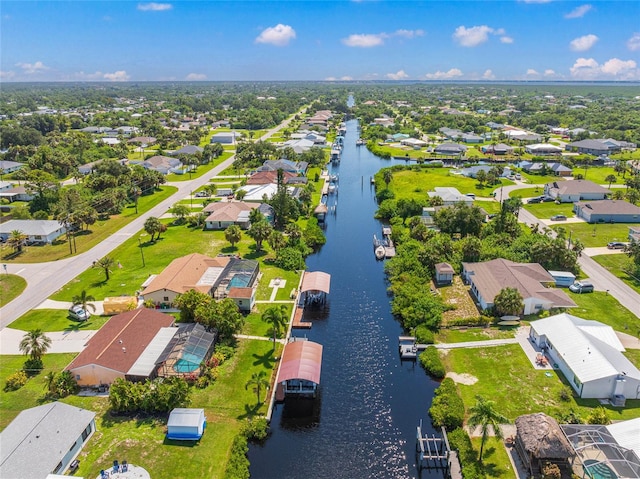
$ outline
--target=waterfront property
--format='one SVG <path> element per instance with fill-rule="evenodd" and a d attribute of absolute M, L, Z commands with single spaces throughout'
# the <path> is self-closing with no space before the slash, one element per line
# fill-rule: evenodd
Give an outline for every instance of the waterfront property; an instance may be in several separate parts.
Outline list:
<path fill-rule="evenodd" d="M 167 439 L 176 440 L 199 440 L 203 435 L 206 425 L 206 419 L 204 409 L 198 408 L 174 408 L 170 414 L 167 425 Z"/>
<path fill-rule="evenodd" d="M 434 187 L 434 191 L 429 191 L 427 195 L 431 198 L 438 197 L 442 199 L 444 206 L 448 206 L 455 205 L 461 202 L 468 206 L 472 206 L 474 199 L 470 196 L 464 195 L 460 193 L 459 189 L 452 187 Z"/>
<path fill-rule="evenodd" d="M 201 364 L 209 360 L 213 352 L 217 339 L 217 330 L 208 330 L 199 323 L 184 323 L 175 328 L 168 341 L 156 341 L 156 346 L 148 348 L 145 352 L 146 358 L 138 360 L 138 365 L 151 369 L 155 366 L 154 376 L 163 377 L 194 375 L 199 375 Z"/>
<path fill-rule="evenodd" d="M 596 321 L 585 320 L 565 313 L 531 322 L 530 339 L 545 352 L 551 363 L 563 372 L 569 383 L 580 398 L 591 398 L 608 399 L 617 406 L 624 406 L 626 399 L 640 399 L 640 371 L 622 354 L 625 350 L 612 327 Z"/>
<path fill-rule="evenodd" d="M 276 395 L 278 400 L 283 400 L 287 397 L 315 397 L 320 381 L 322 362 L 322 354 L 323 348 L 320 344 L 301 338 L 294 338 L 295 340 L 286 344 L 284 348 L 277 380 L 278 386 L 278 390 Z"/>
<path fill-rule="evenodd" d="M 116 378 L 137 379 L 154 378 L 156 373 L 155 365 L 159 355 L 169 343 L 179 329 L 172 327 L 175 321 L 173 317 L 153 310 L 141 308 L 114 316 L 88 341 L 86 348 L 64 369 L 71 373 L 79 386 L 93 387 L 111 384 Z"/>
<path fill-rule="evenodd" d="M 211 230 L 223 230 L 233 225 L 236 225 L 243 229 L 248 229 L 250 225 L 249 217 L 252 210 L 260 206 L 255 203 L 248 203 L 241 201 L 232 201 L 228 202 L 213 202 L 206 205 L 202 211 L 208 215 L 205 221 L 204 229 Z"/>
<path fill-rule="evenodd" d="M 524 305 L 522 314 L 527 315 L 554 308 L 561 308 L 575 307 L 576 305 L 563 291 L 546 286 L 555 283 L 555 279 L 538 263 L 517 263 L 501 258 L 479 263 L 462 263 L 463 269 L 462 274 L 464 281 L 471 284 L 471 291 L 477 300 L 481 310 L 492 309 L 494 299 L 502 289 L 509 287 L 517 289 L 522 296 Z"/>
<path fill-rule="evenodd" d="M 76 407 L 60 402 L 52 402 L 43 405 L 24 410 L 0 433 L 0 476 L 4 479 L 45 479 L 50 474 L 62 475 L 79 453 L 96 429 L 94 412 Z"/>

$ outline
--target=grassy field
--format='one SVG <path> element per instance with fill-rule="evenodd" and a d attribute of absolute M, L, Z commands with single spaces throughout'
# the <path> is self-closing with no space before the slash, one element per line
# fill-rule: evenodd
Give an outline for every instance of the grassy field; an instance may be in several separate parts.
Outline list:
<path fill-rule="evenodd" d="M 226 240 L 222 231 L 207 231 L 182 225 L 174 225 L 171 220 L 167 220 L 168 230 L 162 234 L 160 239 L 153 242 L 149 241 L 149 236 L 142 233 L 142 249 L 139 245 L 137 236 L 133 237 L 114 250 L 110 256 L 122 264 L 122 268 L 113 268 L 109 282 L 105 281 L 104 271 L 100 269 L 90 268 L 71 281 L 51 297 L 56 300 L 69 301 L 83 290 L 99 300 L 105 297 L 125 295 L 133 295 L 150 274 L 159 274 L 172 260 L 195 251 L 212 257 L 220 253 L 229 254 L 238 254 L 245 258 L 260 261 L 261 270 L 266 277 L 284 276 L 284 272 L 264 262 L 270 255 L 269 246 L 264 242 L 262 252 L 255 252 L 255 243 L 243 231 L 243 240 L 232 248 Z M 145 260 L 145 267 L 142 263 L 142 253 Z M 185 244 L 189 245 L 188 250 L 183 249 Z M 287 299 L 289 291 L 283 299 Z"/>
<path fill-rule="evenodd" d="M 595 261 L 605 268 L 610 272 L 623 281 L 637 292 L 640 293 L 640 280 L 633 277 L 623 271 L 631 261 L 626 254 L 617 254 L 613 255 L 600 255 L 592 257 Z"/>
<path fill-rule="evenodd" d="M 269 307 L 279 307 L 281 303 L 277 304 L 261 303 L 256 305 L 256 309 L 257 311 L 247 315 L 245 325 L 243 329 L 242 334 L 254 336 L 272 337 L 273 335 L 272 328 L 269 323 L 262 321 L 261 316 Z M 287 307 L 287 318 L 290 318 L 293 303 L 284 305 Z M 282 333 L 280 337 L 284 336 Z"/>
<path fill-rule="evenodd" d="M 480 395 L 496 402 L 499 406 L 499 411 L 512 421 L 519 416 L 533 411 L 542 412 L 557 418 L 573 409 L 582 417 L 586 417 L 592 408 L 599 405 L 598 400 L 587 400 L 572 398 L 568 401 L 561 401 L 560 392 L 567 383 L 559 371 L 535 370 L 519 345 L 507 345 L 493 348 L 452 349 L 443 357 L 447 370 L 458 373 L 468 373 L 479 380 L 473 385 L 458 384 L 462 398 L 467 409 L 475 404 L 475 396 Z M 631 419 L 640 415 L 640 400 L 628 400 L 626 408 L 622 409 L 605 406 L 611 419 L 618 420 Z"/>
<path fill-rule="evenodd" d="M 166 181 L 171 182 L 188 181 L 200 177 L 233 155 L 234 151 L 224 151 L 220 156 L 212 161 L 205 165 L 199 165 L 196 170 L 191 173 L 179 174 L 171 173 L 166 176 Z"/>
<path fill-rule="evenodd" d="M 635 315 L 619 303 L 616 299 L 604 292 L 596 291 L 592 293 L 582 294 L 577 294 L 567 290 L 567 293 L 570 297 L 578 306 L 577 308 L 570 308 L 569 313 L 585 319 L 596 320 L 609 325 L 617 330 L 640 338 L 640 319 Z"/>
<path fill-rule="evenodd" d="M 557 204 L 553 202 L 545 202 L 547 203 L 524 204 L 523 208 L 535 215 L 537 218 L 544 219 L 548 219 L 552 216 L 558 214 L 562 214 L 570 218 L 574 216 L 573 211 L 573 204 L 569 203 L 565 203 Z M 558 224 L 562 226 L 568 226 L 568 224 Z M 574 223 L 570 224 L 574 226 Z"/>
<path fill-rule="evenodd" d="M 562 178 L 552 174 L 548 175 L 531 174 L 521 171 L 522 179 L 529 183 L 534 184 L 543 185 L 550 182 L 559 181 L 566 181 L 562 179 Z"/>
<path fill-rule="evenodd" d="M 450 329 L 440 329 L 436 336 L 436 343 L 454 343 L 495 339 L 505 339 L 515 337 L 515 332 L 518 327 L 491 327 L 487 328 Z"/>
<path fill-rule="evenodd" d="M 159 191 L 152 195 L 140 197 L 138 203 L 138 214 L 135 213 L 135 208 L 133 204 L 127 205 L 121 214 L 112 216 L 110 219 L 96 222 L 89 230 L 80 232 L 75 239 L 77 250 L 74 254 L 83 253 L 108 238 L 118 230 L 136 218 L 173 194 L 178 190 L 174 187 L 168 186 L 162 186 Z M 27 246 L 22 253 L 16 256 L 13 255 L 13 249 L 3 244 L 0 253 L 4 262 L 32 263 L 52 261 L 70 257 L 69 246 L 64 235 L 51 245 L 37 246 Z"/>
<path fill-rule="evenodd" d="M 579 223 L 559 223 L 553 226 L 562 226 L 567 232 L 572 234 L 572 239 L 578 238 L 587 247 L 601 247 L 612 241 L 628 241 L 628 236 L 629 226 L 638 226 L 639 224 L 632 225 L 630 224 L 590 224 L 581 222 Z M 527 209 L 533 212 L 539 217 L 538 213 L 533 211 L 535 208 L 542 205 L 537 204 L 529 206 L 533 208 L 530 210 L 528 204 Z M 554 203 L 546 203 L 545 205 L 554 205 Z M 566 217 L 571 217 L 568 213 Z M 560 207 L 565 205 L 556 205 Z"/>
<path fill-rule="evenodd" d="M 69 318 L 67 310 L 51 309 L 37 309 L 28 312 L 10 324 L 10 328 L 26 331 L 30 331 L 36 329 L 40 329 L 45 332 L 84 330 L 98 330 L 108 321 L 109 317 L 93 315 L 86 321 L 77 321 Z M 91 313 L 90 307 L 89 312 Z"/>
<path fill-rule="evenodd" d="M 22 293 L 27 285 L 26 281 L 20 276 L 9 274 L 0 274 L 0 307 L 1 307 L 10 302 Z"/>
<path fill-rule="evenodd" d="M 509 194 L 509 197 L 514 197 L 518 196 L 524 199 L 536 196 L 540 196 L 544 193 L 543 188 L 537 187 L 531 187 L 527 188 L 520 188 L 516 190 L 512 190 Z M 523 200 L 524 203 L 527 200 Z"/>
<path fill-rule="evenodd" d="M 489 437 L 485 443 L 483 453 L 483 462 L 482 466 L 487 478 L 515 479 L 516 475 L 513 469 L 503 442 L 493 437 Z M 477 455 L 479 453 L 481 445 L 481 438 L 475 437 L 471 439 L 473 448 Z"/>

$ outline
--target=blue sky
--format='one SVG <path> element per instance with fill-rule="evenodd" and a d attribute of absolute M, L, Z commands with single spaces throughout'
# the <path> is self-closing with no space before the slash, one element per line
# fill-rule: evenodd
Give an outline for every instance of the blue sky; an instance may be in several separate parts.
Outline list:
<path fill-rule="evenodd" d="M 416 1 L 391 0 L 277 1 L 168 1 L 144 2 L 116 1 L 3 1 L 0 5 L 0 81 L 149 81 L 182 80 L 236 81 L 251 80 L 493 80 L 640 80 L 640 1 L 590 1 L 520 0 Z"/>

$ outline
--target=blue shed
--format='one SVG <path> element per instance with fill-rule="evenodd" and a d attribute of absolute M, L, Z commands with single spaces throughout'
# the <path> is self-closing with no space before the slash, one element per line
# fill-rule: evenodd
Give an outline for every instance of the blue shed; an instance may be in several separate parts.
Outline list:
<path fill-rule="evenodd" d="M 547 272 L 553 277 L 555 281 L 555 285 L 558 287 L 567 287 L 571 285 L 575 282 L 576 278 L 574 274 L 570 272 L 564 271 L 551 271 L 551 270 Z"/>
<path fill-rule="evenodd" d="M 199 440 L 203 435 L 206 424 L 206 419 L 204 413 L 204 409 L 188 408 L 176 408 L 171 411 L 167 426 L 167 438 L 175 440 Z"/>

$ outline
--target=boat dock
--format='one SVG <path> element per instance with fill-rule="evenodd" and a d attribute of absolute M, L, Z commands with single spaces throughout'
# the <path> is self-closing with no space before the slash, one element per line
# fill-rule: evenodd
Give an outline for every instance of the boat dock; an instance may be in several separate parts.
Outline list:
<path fill-rule="evenodd" d="M 309 329 L 312 327 L 312 323 L 309 321 L 303 321 L 302 319 L 304 311 L 304 306 L 297 303 L 296 302 L 296 306 L 293 318 L 292 328 L 301 329 Z"/>
<path fill-rule="evenodd" d="M 441 427 L 442 437 L 437 437 L 434 433 L 430 436 L 422 433 L 422 420 L 417 428 L 416 443 L 416 459 L 417 466 L 420 472 L 423 468 L 434 469 L 446 469 L 446 476 L 452 479 L 462 479 L 461 467 L 459 461 L 456 451 L 451 451 L 445 428 Z"/>
<path fill-rule="evenodd" d="M 420 352 L 424 351 L 430 345 L 426 344 L 416 344 L 416 338 L 412 336 L 399 336 L 399 352 L 401 360 L 416 360 Z"/>
<path fill-rule="evenodd" d="M 373 238 L 373 245 L 374 253 L 378 259 L 394 257 L 396 254 L 395 247 L 391 238 L 391 228 L 385 226 L 382 231 L 382 237 L 378 238 L 374 233 Z"/>

